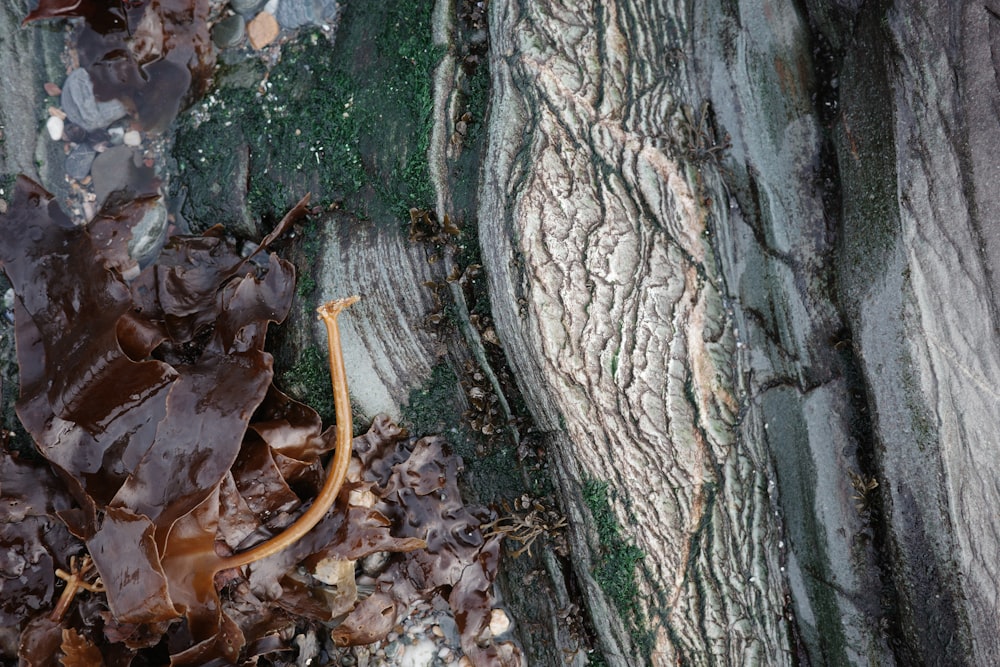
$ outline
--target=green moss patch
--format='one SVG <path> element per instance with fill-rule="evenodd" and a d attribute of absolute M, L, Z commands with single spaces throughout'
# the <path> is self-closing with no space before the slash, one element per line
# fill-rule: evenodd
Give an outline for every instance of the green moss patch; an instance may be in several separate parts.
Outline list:
<path fill-rule="evenodd" d="M 409 207 L 426 207 L 434 201 L 426 158 L 432 119 L 432 72 L 442 53 L 431 43 L 431 1 L 411 3 L 346 4 L 334 45 L 320 32 L 309 33 L 283 47 L 280 61 L 265 75 L 247 76 L 247 65 L 238 66 L 239 76 L 219 76 L 225 84 L 182 120 L 175 149 L 182 182 L 190 191 L 185 216 L 208 222 L 225 221 L 227 211 L 213 211 L 213 185 L 224 193 L 244 187 L 250 219 L 276 220 L 307 191 L 313 194 L 313 202 L 324 207 L 337 204 L 363 219 L 404 221 Z M 239 164 L 245 154 L 248 165 Z"/>
<path fill-rule="evenodd" d="M 611 506 L 609 486 L 607 482 L 586 478 L 583 483 L 583 497 L 592 515 L 599 539 L 600 547 L 592 573 L 594 578 L 619 611 L 630 626 L 630 632 L 636 647 L 649 659 L 652 651 L 654 638 L 650 630 L 643 610 L 639 602 L 640 598 L 636 575 L 637 566 L 644 557 L 643 552 L 633 543 L 626 539 Z"/>

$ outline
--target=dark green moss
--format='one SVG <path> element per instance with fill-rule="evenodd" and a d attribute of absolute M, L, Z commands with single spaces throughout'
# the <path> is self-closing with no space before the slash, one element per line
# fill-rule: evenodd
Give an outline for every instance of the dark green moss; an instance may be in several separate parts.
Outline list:
<path fill-rule="evenodd" d="M 583 497 L 592 515 L 599 539 L 600 547 L 592 573 L 594 578 L 630 626 L 631 636 L 637 648 L 649 659 L 651 655 L 654 640 L 639 602 L 640 594 L 637 583 L 636 569 L 645 556 L 637 546 L 625 538 L 611 506 L 608 483 L 587 477 L 583 483 Z"/>
<path fill-rule="evenodd" d="M 443 432 L 457 425 L 461 419 L 455 404 L 457 392 L 461 390 L 458 379 L 451 366 L 445 363 L 440 363 L 433 367 L 431 374 L 421 387 L 414 389 L 410 392 L 408 402 L 402 411 L 402 420 L 414 435 L 420 436 Z"/>
<path fill-rule="evenodd" d="M 333 395 L 328 362 L 325 351 L 316 346 L 311 346 L 304 349 L 295 363 L 286 371 L 279 376 L 279 383 L 282 389 L 298 400 L 303 402 L 317 410 L 325 423 L 331 423 L 334 419 Z"/>
<path fill-rule="evenodd" d="M 317 223 L 314 219 L 310 219 L 304 224 L 302 233 L 297 247 L 299 251 L 296 255 L 297 281 L 296 289 L 299 300 L 304 303 L 312 303 L 310 298 L 315 289 L 317 284 L 312 272 L 319 260 L 322 244 Z"/>
<path fill-rule="evenodd" d="M 464 411 L 461 383 L 451 366 L 443 362 L 433 368 L 431 374 L 422 386 L 411 391 L 408 403 L 403 409 L 402 424 L 417 436 L 436 434 L 445 436 L 463 460 L 465 467 L 462 491 L 478 502 L 496 503 L 504 499 L 511 501 L 526 492 L 538 493 L 541 483 L 533 483 L 536 488 L 528 489 L 521 475 L 521 466 L 514 449 L 500 433 L 490 438 L 472 428 Z"/>
<path fill-rule="evenodd" d="M 217 90 L 204 111 L 190 114 L 181 123 L 176 149 L 182 180 L 219 180 L 221 175 L 232 173 L 242 145 L 248 147 L 249 163 L 245 179 L 250 217 L 276 220 L 307 191 L 312 193 L 314 203 L 324 206 L 337 202 L 360 218 L 404 222 L 409 207 L 426 207 L 434 201 L 426 157 L 432 119 L 432 72 L 442 53 L 431 44 L 431 1 L 417 2 L 394 2 L 346 5 L 334 46 L 319 32 L 307 34 L 283 48 L 281 60 L 270 72 L 262 90 L 244 87 L 246 76 L 235 77 L 236 86 Z M 219 219 L 210 210 L 205 219 Z"/>

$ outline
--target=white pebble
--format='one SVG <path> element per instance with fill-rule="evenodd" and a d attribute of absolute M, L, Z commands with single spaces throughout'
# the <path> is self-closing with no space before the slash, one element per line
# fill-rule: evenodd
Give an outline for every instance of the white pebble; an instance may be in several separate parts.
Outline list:
<path fill-rule="evenodd" d="M 128 146 L 135 147 L 139 146 L 141 143 L 141 136 L 138 130 L 130 130 L 124 134 L 123 143 Z"/>
<path fill-rule="evenodd" d="M 50 116 L 46 122 L 46 128 L 50 137 L 53 141 L 57 141 L 61 139 L 63 135 L 64 125 L 64 121 L 57 116 Z"/>
<path fill-rule="evenodd" d="M 489 625 L 490 630 L 493 636 L 498 636 L 504 634 L 511 626 L 510 620 L 506 613 L 501 609 L 497 608 L 492 610 Z"/>
<path fill-rule="evenodd" d="M 418 638 L 414 644 L 408 648 L 397 657 L 396 663 L 402 667 L 428 667 L 433 664 L 434 659 L 437 653 L 437 646 L 429 639 L 425 637 L 423 638 Z"/>

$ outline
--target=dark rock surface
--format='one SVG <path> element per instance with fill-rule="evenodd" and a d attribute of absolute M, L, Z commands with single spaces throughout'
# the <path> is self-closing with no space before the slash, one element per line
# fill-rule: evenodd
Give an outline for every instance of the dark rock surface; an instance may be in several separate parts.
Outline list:
<path fill-rule="evenodd" d="M 79 144 L 67 154 L 64 167 L 67 175 L 71 178 L 79 180 L 84 178 L 89 174 L 97 153 L 95 149 L 89 145 L 85 144 Z"/>
<path fill-rule="evenodd" d="M 281 26 L 286 29 L 296 29 L 308 25 L 320 25 L 331 22 L 336 18 L 338 10 L 338 3 L 334 0 L 280 0 L 276 14 L 276 18 Z"/>

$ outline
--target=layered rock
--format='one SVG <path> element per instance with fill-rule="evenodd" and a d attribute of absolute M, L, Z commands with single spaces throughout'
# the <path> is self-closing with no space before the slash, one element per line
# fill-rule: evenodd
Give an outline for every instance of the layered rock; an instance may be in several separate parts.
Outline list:
<path fill-rule="evenodd" d="M 769 665 L 807 656 L 815 664 L 991 663 L 997 661 L 995 591 L 997 543 L 992 515 L 998 488 L 989 458 L 997 381 L 995 260 L 997 90 L 992 44 L 1000 19 L 991 7 L 848 2 L 628 3 L 567 5 L 492 2 L 493 105 L 479 219 L 498 331 L 537 422 L 548 430 L 550 449 L 581 556 L 574 571 L 584 583 L 608 662 L 638 663 L 627 609 L 620 624 L 593 576 L 600 553 L 580 491 L 592 478 L 610 482 L 617 519 L 646 555 L 638 569 L 648 627 L 658 633 L 648 662 L 743 662 L 756 650 Z"/>
<path fill-rule="evenodd" d="M 666 2 L 643 8 L 632 4 L 577 3 L 572 6 L 540 3 L 493 2 L 491 27 L 492 109 L 480 201 L 480 237 L 498 331 L 535 421 L 547 434 L 550 454 L 571 519 L 575 574 L 584 585 L 603 653 L 610 664 L 671 664 L 703 661 L 785 663 L 791 641 L 784 619 L 779 525 L 768 491 L 773 477 L 762 438 L 744 438 L 736 429 L 741 402 L 733 361 L 737 343 L 711 244 L 711 219 L 725 200 L 711 202 L 691 161 L 677 159 L 687 148 L 671 140 L 668 121 L 680 111 L 683 70 L 678 61 L 681 8 Z M 617 520 L 645 556 L 638 564 L 637 581 L 641 597 L 638 612 L 600 580 L 597 564 L 605 554 L 582 492 L 595 480 L 609 484 Z"/>

